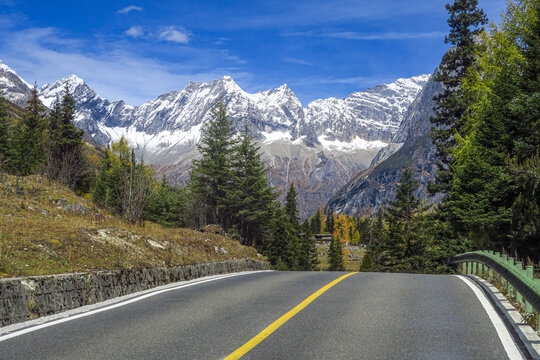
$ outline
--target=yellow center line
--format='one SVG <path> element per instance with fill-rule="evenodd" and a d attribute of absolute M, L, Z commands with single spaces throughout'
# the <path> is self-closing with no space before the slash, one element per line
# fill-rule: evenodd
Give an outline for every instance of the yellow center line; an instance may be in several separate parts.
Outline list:
<path fill-rule="evenodd" d="M 264 340 L 286 322 L 307 306 L 317 298 L 332 287 L 351 275 L 358 273 L 356 272 L 351 272 L 340 277 L 331 282 L 314 293 L 288 312 L 275 321 L 250 340 L 236 350 L 223 360 L 235 360 L 240 358 Z"/>

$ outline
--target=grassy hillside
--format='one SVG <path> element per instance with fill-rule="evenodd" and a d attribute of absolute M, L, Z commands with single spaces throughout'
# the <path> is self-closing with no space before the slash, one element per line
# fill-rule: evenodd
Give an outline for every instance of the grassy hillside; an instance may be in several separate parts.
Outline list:
<path fill-rule="evenodd" d="M 89 200 L 78 196 L 68 189 L 39 176 L 29 176 L 22 180 L 23 192 L 16 192 L 16 177 L 3 175 L 0 181 L 0 277 L 6 277 L 63 273 L 67 272 L 138 268 L 167 265 L 179 265 L 219 261 L 236 258 L 265 259 L 252 248 L 243 246 L 238 242 L 209 230 L 203 232 L 186 229 L 169 229 L 147 222 L 143 225 L 128 224 L 98 208 Z"/>

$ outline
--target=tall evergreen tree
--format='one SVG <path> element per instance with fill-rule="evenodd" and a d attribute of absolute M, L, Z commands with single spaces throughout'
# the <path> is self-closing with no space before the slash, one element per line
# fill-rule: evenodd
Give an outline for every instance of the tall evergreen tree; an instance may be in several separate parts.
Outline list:
<path fill-rule="evenodd" d="M 220 101 L 211 109 L 212 119 L 206 123 L 202 131 L 201 139 L 197 147 L 201 155 L 199 159 L 194 160 L 190 175 L 189 187 L 196 198 L 204 207 L 205 222 L 220 224 L 223 228 L 228 228 L 232 221 L 232 207 L 230 194 L 233 190 L 234 173 L 232 167 L 232 155 L 235 142 L 234 138 L 235 132 L 232 121 L 227 115 L 225 105 Z"/>
<path fill-rule="evenodd" d="M 518 186 L 515 199 L 512 205 L 512 220 L 513 228 L 511 239 L 510 248 L 518 251 L 522 254 L 526 254 L 536 261 L 540 261 L 540 149 L 540 4 L 533 0 L 523 0 L 520 7 L 516 5 L 508 11 L 503 25 L 507 33 L 512 34 L 515 42 L 523 53 L 525 61 L 523 76 L 519 77 L 520 91 L 512 103 L 510 120 L 515 132 L 513 154 L 514 160 L 510 167 L 510 171 L 516 178 Z"/>
<path fill-rule="evenodd" d="M 326 215 L 326 226 L 325 224 L 326 232 L 333 234 L 335 230 L 335 218 L 333 213 L 331 212 Z"/>
<path fill-rule="evenodd" d="M 0 94 L 0 173 L 4 171 L 7 160 L 8 154 L 9 144 L 11 133 L 11 122 L 8 115 L 7 108 L 7 102 Z"/>
<path fill-rule="evenodd" d="M 317 253 L 316 247 L 315 240 L 311 231 L 311 224 L 307 219 L 302 225 L 301 229 L 300 240 L 301 255 L 299 257 L 298 266 L 300 270 L 305 270 L 307 271 L 316 270 L 319 263 Z"/>
<path fill-rule="evenodd" d="M 35 173 L 44 162 L 45 158 L 44 153 L 44 139 L 45 121 L 44 117 L 46 109 L 41 103 L 38 97 L 37 85 L 34 85 L 31 96 L 23 113 L 22 119 L 16 124 L 10 143 L 10 147 L 8 159 L 8 167 L 11 172 L 19 176 L 25 176 Z"/>
<path fill-rule="evenodd" d="M 380 260 L 385 267 L 396 270 L 421 270 L 423 265 L 422 261 L 422 257 L 425 251 L 425 238 L 422 233 L 423 225 L 423 214 L 424 210 L 419 199 L 414 194 L 418 187 L 418 181 L 412 179 L 412 171 L 409 165 L 403 172 L 396 190 L 396 201 L 390 202 L 385 214 L 385 219 L 388 224 L 388 229 L 381 247 Z"/>
<path fill-rule="evenodd" d="M 330 244 L 328 253 L 329 271 L 344 271 L 345 269 L 343 261 L 343 250 L 342 243 L 338 236 L 332 236 Z"/>
<path fill-rule="evenodd" d="M 454 180 L 445 203 L 446 208 L 451 216 L 454 231 L 469 237 L 476 248 L 494 248 L 529 249 L 535 247 L 527 234 L 531 234 L 529 226 L 535 227 L 535 223 L 523 220 L 535 218 L 536 200 L 529 181 L 524 174 L 534 174 L 535 161 L 530 161 L 540 149 L 540 99 L 538 70 L 537 58 L 529 58 L 529 52 L 538 46 L 534 40 L 534 28 L 538 26 L 538 5 L 529 0 L 524 0 L 517 4 L 509 3 L 510 10 L 503 19 L 502 30 L 493 26 L 489 34 L 481 35 L 483 47 L 476 52 L 476 62 L 470 67 L 461 87 L 468 108 L 465 113 L 462 132 L 455 136 L 457 147 L 450 152 L 453 159 L 451 170 Z M 526 212 L 532 212 L 532 217 L 527 217 Z"/>
<path fill-rule="evenodd" d="M 296 270 L 298 264 L 297 259 L 298 255 L 297 246 L 298 242 L 292 230 L 288 216 L 283 208 L 279 204 L 275 204 L 274 211 L 271 222 L 271 240 L 266 253 L 270 261 L 275 268 L 279 270 Z"/>
<path fill-rule="evenodd" d="M 284 211 L 287 219 L 290 234 L 289 243 L 290 250 L 294 255 L 297 261 L 302 254 L 301 250 L 300 239 L 300 232 L 301 232 L 299 216 L 299 211 L 297 207 L 297 200 L 296 202 L 297 193 L 294 186 L 294 183 L 291 183 L 285 199 Z M 307 261 L 305 258 L 301 261 Z"/>
<path fill-rule="evenodd" d="M 89 191 L 89 183 L 88 178 L 91 172 L 84 154 L 84 150 L 83 131 L 77 128 L 74 124 L 75 113 L 76 111 L 75 100 L 70 90 L 68 82 L 66 82 L 62 98 L 58 99 L 48 117 L 48 135 L 46 144 L 47 152 L 47 176 L 51 179 L 56 180 L 72 188 L 85 191 Z"/>
<path fill-rule="evenodd" d="M 321 232 L 321 212 L 319 208 L 318 208 L 313 216 L 310 221 L 311 228 L 311 232 L 314 234 L 320 234 Z"/>
<path fill-rule="evenodd" d="M 276 199 L 277 195 L 274 190 L 268 183 L 267 174 L 267 170 L 261 158 L 260 147 L 256 145 L 254 138 L 249 133 L 247 123 L 245 123 L 244 128 L 240 135 L 239 141 L 234 147 L 234 154 L 232 162 L 234 177 L 234 181 L 233 188 L 228 195 L 234 211 L 234 221 L 237 226 L 244 243 L 248 245 L 254 245 L 259 249 L 266 247 L 262 243 L 267 239 L 272 211 L 272 203 Z"/>
<path fill-rule="evenodd" d="M 300 229 L 299 211 L 297 205 L 297 201 L 296 199 L 298 195 L 295 188 L 294 183 L 291 183 L 286 195 L 285 202 L 285 211 L 291 223 L 296 229 Z"/>
<path fill-rule="evenodd" d="M 367 245 L 371 245 L 372 243 L 372 222 L 371 217 L 367 216 L 362 217 L 357 223 L 357 230 L 360 236 L 360 243 Z"/>
<path fill-rule="evenodd" d="M 432 130 L 432 138 L 438 152 L 438 170 L 436 183 L 430 186 L 430 191 L 434 193 L 439 192 L 446 193 L 451 185 L 452 175 L 450 168 L 452 160 L 451 151 L 455 146 L 455 134 L 461 131 L 463 124 L 463 115 L 467 107 L 466 103 L 463 98 L 463 94 L 460 88 L 468 69 L 475 62 L 475 51 L 478 46 L 475 42 L 475 38 L 480 34 L 480 26 L 487 23 L 487 18 L 483 11 L 477 8 L 478 0 L 457 0 L 451 5 L 447 3 L 446 8 L 450 15 L 448 22 L 450 29 L 449 35 L 445 37 L 445 42 L 455 46 L 444 55 L 438 71 L 435 77 L 435 81 L 443 83 L 444 91 L 434 98 L 436 102 L 435 116 L 430 119 L 435 126 Z"/>

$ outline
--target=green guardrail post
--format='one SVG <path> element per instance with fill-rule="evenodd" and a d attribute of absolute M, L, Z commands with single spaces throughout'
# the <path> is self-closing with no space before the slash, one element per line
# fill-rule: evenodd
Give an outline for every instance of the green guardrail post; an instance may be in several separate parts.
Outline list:
<path fill-rule="evenodd" d="M 507 290 L 505 295 L 507 295 L 509 294 L 508 290 L 508 285 L 509 285 L 507 281 L 503 276 L 502 279 L 503 289 Z M 506 254 L 501 254 L 502 262 L 506 263 L 508 258 L 508 255 Z M 504 295 L 504 292 L 503 293 Z"/>
<path fill-rule="evenodd" d="M 477 267 L 477 262 L 475 262 L 477 261 L 473 262 L 473 275 L 477 275 L 478 274 Z"/>
<path fill-rule="evenodd" d="M 517 291 L 516 292 L 516 300 L 519 304 L 521 308 L 523 300 L 523 299 L 521 294 Z M 519 273 L 523 271 L 523 266 L 522 261 L 516 261 L 516 263 L 515 265 Z"/>
<path fill-rule="evenodd" d="M 508 294 L 510 298 L 515 298 L 515 295 L 513 286 L 509 283 L 508 284 Z M 508 257 L 508 263 L 512 268 L 514 265 L 514 259 L 512 257 Z"/>
<path fill-rule="evenodd" d="M 534 273 L 534 266 L 527 266 L 525 268 L 527 278 L 533 279 Z M 525 312 L 529 314 L 531 314 L 533 310 L 532 307 L 532 306 L 529 302 L 525 301 Z"/>

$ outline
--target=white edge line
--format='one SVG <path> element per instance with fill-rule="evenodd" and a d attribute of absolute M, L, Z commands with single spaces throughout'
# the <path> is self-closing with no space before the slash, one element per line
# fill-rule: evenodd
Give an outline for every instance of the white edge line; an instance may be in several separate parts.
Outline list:
<path fill-rule="evenodd" d="M 106 311 L 127 305 L 151 297 L 167 292 L 197 285 L 226 278 L 239 276 L 262 272 L 267 272 L 270 270 L 264 270 L 260 271 L 248 271 L 223 275 L 204 280 L 196 281 L 185 284 L 167 288 L 144 294 L 131 299 L 86 312 L 48 322 L 20 330 L 0 336 L 0 342 L 16 337 L 42 329 L 62 323 L 89 316 Z"/>
<path fill-rule="evenodd" d="M 454 275 L 466 283 L 473 291 L 484 308 L 495 328 L 495 329 L 510 360 L 522 360 L 523 356 L 512 338 L 507 328 L 484 293 L 469 279 L 461 275 Z"/>

